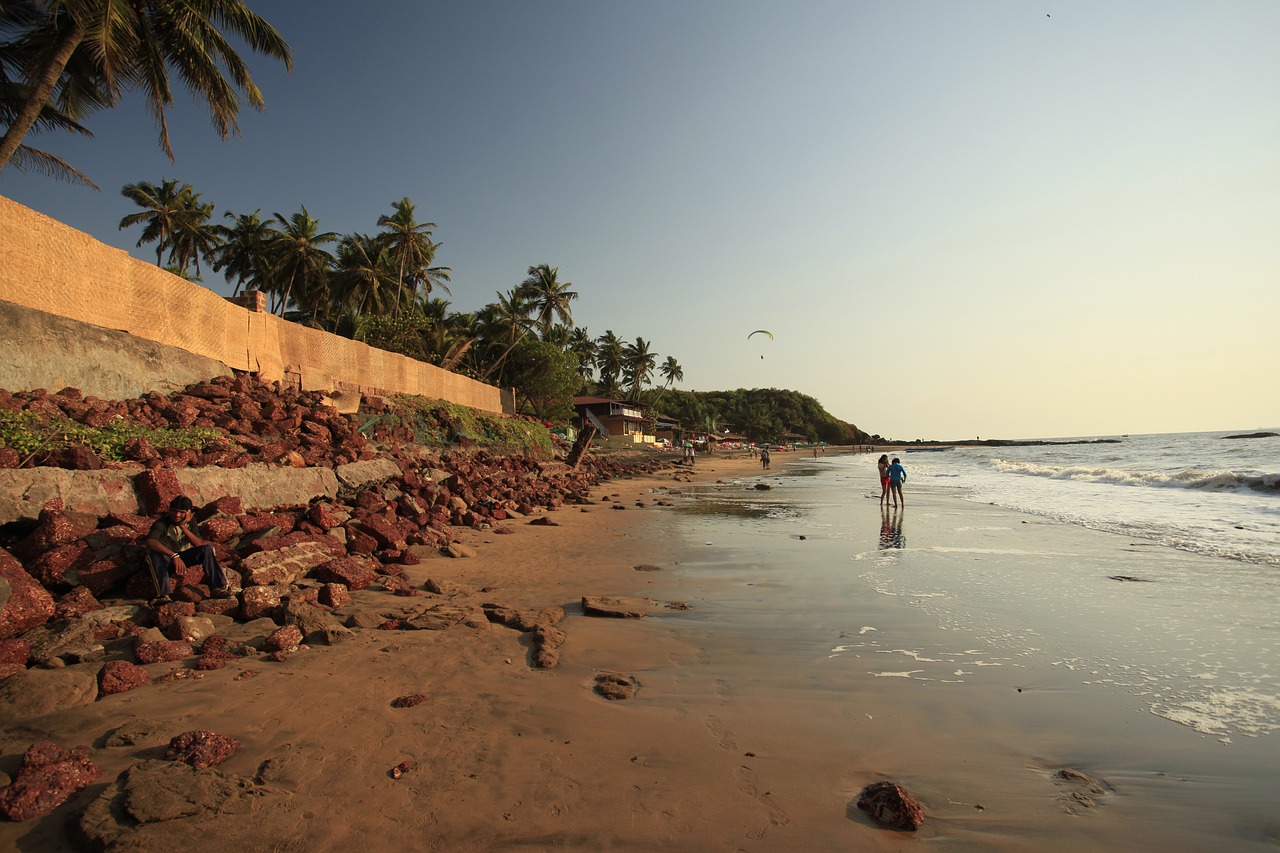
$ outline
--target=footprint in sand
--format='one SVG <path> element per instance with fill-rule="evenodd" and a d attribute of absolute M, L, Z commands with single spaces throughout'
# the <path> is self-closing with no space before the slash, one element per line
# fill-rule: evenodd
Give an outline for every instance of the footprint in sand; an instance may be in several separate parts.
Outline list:
<path fill-rule="evenodd" d="M 735 779 L 740 790 L 764 806 L 768 820 L 768 824 L 758 829 L 748 829 L 746 834 L 752 838 L 762 838 L 770 826 L 781 826 L 789 823 L 789 818 L 786 813 L 772 798 L 770 792 L 760 792 L 758 778 L 754 772 L 748 766 L 742 765 L 735 772 Z"/>
<path fill-rule="evenodd" d="M 736 690 L 730 682 L 724 679 L 716 679 L 714 682 L 715 693 L 722 698 L 729 698 L 736 695 Z"/>
<path fill-rule="evenodd" d="M 725 728 L 721 720 L 716 716 L 712 715 L 707 717 L 705 722 L 707 727 L 711 733 L 717 740 L 718 745 L 722 748 L 728 750 L 736 750 L 737 746 L 735 741 L 731 732 Z"/>

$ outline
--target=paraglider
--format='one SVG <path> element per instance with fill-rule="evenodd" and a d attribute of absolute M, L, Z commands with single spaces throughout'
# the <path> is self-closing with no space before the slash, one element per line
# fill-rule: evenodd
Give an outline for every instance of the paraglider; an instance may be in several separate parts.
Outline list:
<path fill-rule="evenodd" d="M 770 341 L 774 340 L 773 334 L 767 330 L 759 329 L 748 334 L 747 338 L 748 340 L 757 335 L 762 335 L 767 336 Z M 763 361 L 764 355 L 762 353 L 760 357 Z"/>

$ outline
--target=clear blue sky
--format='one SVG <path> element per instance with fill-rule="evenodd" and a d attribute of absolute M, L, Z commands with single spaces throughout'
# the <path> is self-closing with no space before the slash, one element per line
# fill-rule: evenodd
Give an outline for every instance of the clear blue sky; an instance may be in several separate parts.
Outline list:
<path fill-rule="evenodd" d="M 550 263 L 580 292 L 573 317 L 592 332 L 644 338 L 685 367 L 685 389 L 792 388 L 817 397 L 835 416 L 895 438 L 1029 437 L 1280 427 L 1280 3 L 1272 2 L 754 2 L 750 0 L 402 3 L 252 2 L 295 48 L 295 72 L 252 58 L 268 110 L 243 116 L 241 138 L 219 142 L 202 110 L 182 95 L 170 118 L 177 163 L 167 161 L 138 99 L 88 120 L 97 138 L 84 142 L 47 135 L 30 140 L 69 159 L 102 186 L 100 194 L 5 169 L 0 193 L 150 260 L 155 254 L 116 224 L 132 207 L 118 192 L 126 182 L 180 178 L 224 210 L 292 213 L 305 204 L 326 230 L 372 232 L 392 201 L 408 195 L 437 227 L 441 263 L 453 267 L 453 308 L 472 311 L 522 280 L 529 265 Z M 745 335 L 762 326 L 776 335 L 771 345 Z"/>

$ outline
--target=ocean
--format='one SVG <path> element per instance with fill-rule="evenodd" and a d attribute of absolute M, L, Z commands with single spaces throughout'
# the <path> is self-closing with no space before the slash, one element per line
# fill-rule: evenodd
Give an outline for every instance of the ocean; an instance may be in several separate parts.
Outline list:
<path fill-rule="evenodd" d="M 1114 444 L 1064 444 L 1037 446 L 959 448 L 942 452 L 909 452 L 898 455 L 915 470 L 916 481 L 965 498 L 1202 554 L 1280 567 L 1280 436 L 1231 438 L 1242 433 L 1189 433 L 1110 437 Z"/>
<path fill-rule="evenodd" d="M 689 548 L 675 591 L 694 607 L 681 630 L 742 654 L 762 671 L 777 668 L 822 684 L 835 698 L 890 684 L 898 701 L 936 701 L 947 694 L 974 716 L 1007 714 L 1002 725 L 1030 727 L 1025 710 L 1036 707 L 1028 738 L 1067 738 L 1071 758 L 1142 790 L 1170 828 L 1185 817 L 1187 838 L 1208 839 L 1224 831 L 1245 846 L 1275 844 L 1280 827 L 1270 815 L 1280 797 L 1280 437 L 1232 439 L 1225 433 L 1119 436 L 1115 442 L 896 453 L 908 471 L 904 509 L 880 508 L 874 455 L 775 454 L 772 469 L 720 482 L 671 489 L 678 499 L 672 530 Z M 1218 809 L 1212 830 L 1187 809 Z M 1164 781 L 1175 776 L 1198 784 L 1177 788 Z"/>

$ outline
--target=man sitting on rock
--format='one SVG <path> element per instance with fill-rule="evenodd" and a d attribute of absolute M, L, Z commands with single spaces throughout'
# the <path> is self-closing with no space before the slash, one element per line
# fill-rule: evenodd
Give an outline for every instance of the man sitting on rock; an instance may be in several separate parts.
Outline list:
<path fill-rule="evenodd" d="M 145 544 L 148 550 L 148 562 L 160 602 L 166 601 L 174 590 L 173 579 L 186 566 L 202 565 L 205 580 L 209 585 L 215 597 L 224 598 L 230 595 L 224 570 L 217 561 L 213 547 L 192 533 L 188 526 L 194 517 L 192 501 L 188 497 L 178 496 L 173 499 L 166 514 L 156 521 L 149 531 Z"/>

